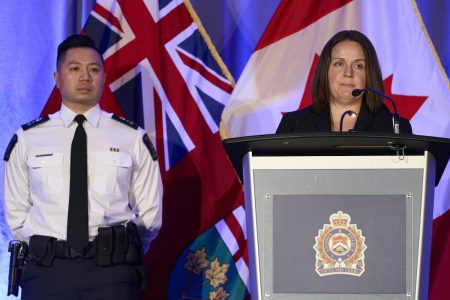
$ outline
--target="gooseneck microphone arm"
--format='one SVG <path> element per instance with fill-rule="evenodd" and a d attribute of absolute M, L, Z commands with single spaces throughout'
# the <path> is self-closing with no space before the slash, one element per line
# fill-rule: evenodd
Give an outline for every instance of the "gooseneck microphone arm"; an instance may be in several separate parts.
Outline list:
<path fill-rule="evenodd" d="M 360 95 L 361 93 L 365 91 L 369 91 L 374 93 L 388 100 L 389 100 L 392 105 L 393 109 L 392 120 L 393 125 L 393 130 L 394 134 L 399 134 L 400 132 L 400 120 L 396 106 L 394 100 L 388 96 L 376 90 L 370 88 L 367 88 L 363 89 L 356 89 L 352 91 L 352 96 L 356 97 Z"/>
<path fill-rule="evenodd" d="M 343 122 L 346 115 L 349 115 L 351 117 L 356 117 L 357 115 L 354 111 L 350 110 L 348 110 L 344 112 L 341 116 L 340 121 L 339 132 L 342 132 L 343 128 Z"/>

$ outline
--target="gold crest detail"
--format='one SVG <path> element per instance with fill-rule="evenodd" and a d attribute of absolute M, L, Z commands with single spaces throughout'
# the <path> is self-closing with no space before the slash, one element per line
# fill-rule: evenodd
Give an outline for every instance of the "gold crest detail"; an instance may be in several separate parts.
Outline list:
<path fill-rule="evenodd" d="M 364 252 L 367 248 L 365 244 L 365 238 L 355 224 L 350 223 L 351 219 L 350 215 L 339 211 L 329 216 L 330 224 L 324 224 L 323 229 L 320 229 L 318 234 L 315 238 L 314 250 L 316 251 L 316 262 L 315 267 L 316 271 L 319 276 L 337 275 L 347 275 L 360 276 L 365 272 Z"/>

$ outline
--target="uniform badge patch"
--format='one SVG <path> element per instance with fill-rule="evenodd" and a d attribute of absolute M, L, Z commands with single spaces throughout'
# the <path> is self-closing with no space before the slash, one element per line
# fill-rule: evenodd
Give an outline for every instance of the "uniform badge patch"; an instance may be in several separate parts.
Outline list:
<path fill-rule="evenodd" d="M 364 242 L 365 238 L 355 224 L 350 224 L 351 218 L 348 214 L 339 211 L 329 216 L 330 224 L 324 224 L 323 229 L 320 229 L 318 234 L 315 238 L 316 242 L 314 246 L 316 253 L 316 271 L 319 276 L 338 275 L 345 275 L 360 276 L 365 272 L 364 252 L 367 248 Z"/>
<path fill-rule="evenodd" d="M 150 153 L 153 160 L 156 161 L 157 159 L 157 154 L 156 150 L 153 145 L 153 144 L 147 134 L 144 134 L 143 139 L 143 141 L 145 145 L 148 149 Z"/>
<path fill-rule="evenodd" d="M 12 151 L 18 140 L 17 134 L 14 134 L 9 143 L 5 151 L 4 156 L 4 161 L 8 161 L 10 157 L 10 155 Z"/>

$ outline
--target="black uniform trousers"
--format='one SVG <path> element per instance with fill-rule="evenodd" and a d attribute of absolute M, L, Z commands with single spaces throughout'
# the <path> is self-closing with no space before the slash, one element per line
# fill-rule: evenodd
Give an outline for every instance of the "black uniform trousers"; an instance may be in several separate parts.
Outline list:
<path fill-rule="evenodd" d="M 94 258 L 80 258 L 73 259 L 55 258 L 51 266 L 46 266 L 30 263 L 26 265 L 20 285 L 22 289 L 22 299 L 27 300 L 129 300 L 139 299 L 139 276 L 134 266 L 127 264 L 118 265 L 106 267 L 97 266 Z"/>

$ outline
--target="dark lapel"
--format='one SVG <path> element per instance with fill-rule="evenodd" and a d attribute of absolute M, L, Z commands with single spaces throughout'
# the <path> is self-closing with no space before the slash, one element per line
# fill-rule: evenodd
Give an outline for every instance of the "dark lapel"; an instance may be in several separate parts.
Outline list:
<path fill-rule="evenodd" d="M 331 126 L 330 113 L 329 109 L 324 111 L 318 112 L 313 112 L 313 122 L 316 128 L 319 132 L 327 132 L 331 131 Z"/>
<path fill-rule="evenodd" d="M 370 112 L 368 107 L 367 106 L 363 104 L 361 107 L 360 112 L 358 115 L 356 123 L 354 129 L 354 131 L 365 131 L 370 124 L 371 124 L 373 119 L 373 115 Z"/>

